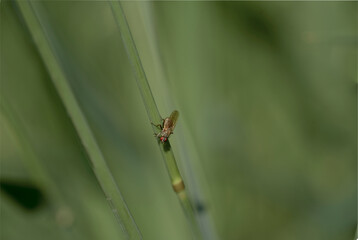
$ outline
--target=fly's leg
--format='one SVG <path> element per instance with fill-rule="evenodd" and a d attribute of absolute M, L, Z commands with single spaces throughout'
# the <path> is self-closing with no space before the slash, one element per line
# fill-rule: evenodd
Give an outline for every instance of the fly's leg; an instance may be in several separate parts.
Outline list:
<path fill-rule="evenodd" d="M 161 133 L 161 132 L 157 133 L 155 133 L 152 135 L 156 138 L 159 138 Z"/>
<path fill-rule="evenodd" d="M 161 131 L 162 129 L 162 125 L 160 124 L 155 124 L 152 122 L 150 123 L 158 128 L 160 128 Z"/>

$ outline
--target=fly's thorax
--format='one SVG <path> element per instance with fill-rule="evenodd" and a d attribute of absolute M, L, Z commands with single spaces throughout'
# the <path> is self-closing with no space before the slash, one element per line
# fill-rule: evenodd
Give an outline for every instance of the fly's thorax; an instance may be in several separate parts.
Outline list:
<path fill-rule="evenodd" d="M 169 128 L 170 129 L 166 128 L 167 129 L 163 128 L 162 131 L 157 134 L 156 137 L 161 138 L 159 137 L 163 137 L 168 138 L 172 133 L 171 129 Z"/>
<path fill-rule="evenodd" d="M 161 131 L 161 136 L 163 136 L 167 138 L 172 134 L 170 133 L 172 133 L 170 129 L 163 129 L 162 133 Z"/>

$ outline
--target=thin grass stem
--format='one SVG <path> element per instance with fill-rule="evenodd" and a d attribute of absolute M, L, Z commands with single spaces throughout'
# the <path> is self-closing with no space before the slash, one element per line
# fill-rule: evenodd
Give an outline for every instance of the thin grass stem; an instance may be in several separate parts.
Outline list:
<path fill-rule="evenodd" d="M 114 17 L 119 29 L 129 59 L 132 66 L 136 81 L 150 121 L 154 123 L 161 123 L 162 119 L 153 96 L 143 67 L 134 41 L 123 10 L 120 1 L 109 1 Z M 164 144 L 157 142 L 166 165 L 172 186 L 178 197 L 185 214 L 195 235 L 199 236 L 198 225 L 195 216 L 193 206 L 186 192 L 184 182 L 179 170 L 171 147 L 169 141 Z M 154 134 L 158 131 L 157 127 L 152 126 Z"/>
<path fill-rule="evenodd" d="M 73 93 L 65 74 L 58 61 L 58 59 L 51 46 L 38 19 L 30 1 L 20 0 L 16 2 L 20 12 L 37 48 L 50 75 L 53 83 L 70 117 L 80 139 L 89 157 L 95 175 L 111 207 L 114 214 L 126 236 L 131 239 L 141 239 L 142 237 L 140 232 L 113 178 L 104 158 L 101 150 L 91 130 L 87 120 L 80 107 Z"/>

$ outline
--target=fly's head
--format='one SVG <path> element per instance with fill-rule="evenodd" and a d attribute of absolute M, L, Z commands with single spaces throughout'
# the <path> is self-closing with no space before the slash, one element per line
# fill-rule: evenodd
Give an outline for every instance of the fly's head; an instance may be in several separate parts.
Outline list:
<path fill-rule="evenodd" d="M 161 142 L 164 143 L 168 140 L 168 138 L 163 136 L 161 136 L 160 139 Z"/>

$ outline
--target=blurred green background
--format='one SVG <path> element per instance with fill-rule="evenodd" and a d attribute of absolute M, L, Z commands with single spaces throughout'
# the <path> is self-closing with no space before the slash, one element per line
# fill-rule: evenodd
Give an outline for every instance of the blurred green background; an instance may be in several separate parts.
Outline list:
<path fill-rule="evenodd" d="M 357 222 L 356 102 L 357 54 L 357 2 L 124 2 L 123 6 L 155 99 L 164 118 L 177 108 L 181 116 L 171 142 L 192 199 L 197 205 L 198 217 L 206 227 L 206 239 L 340 240 L 353 239 Z M 123 235 L 92 172 L 88 158 L 18 10 L 12 1 L 1 1 L 1 8 L 1 201 L 1 240 L 36 239 L 123 239 Z M 179 203 L 173 191 L 156 142 L 123 45 L 109 5 L 103 1 L 37 1 L 32 4 L 98 142 L 115 179 L 145 239 L 191 239 L 191 233 Z"/>

